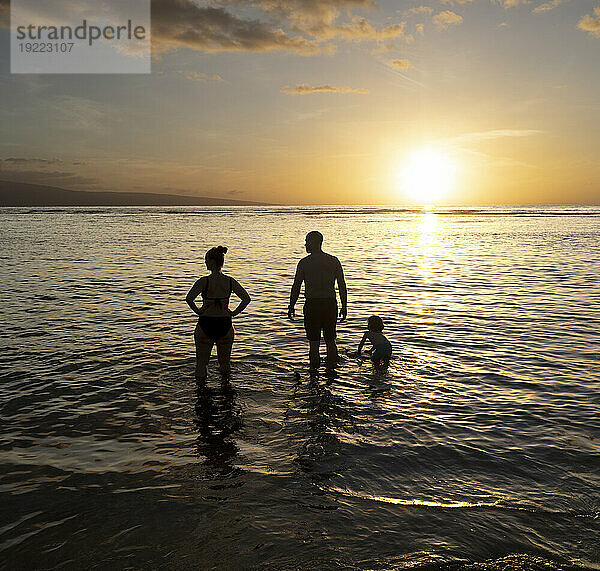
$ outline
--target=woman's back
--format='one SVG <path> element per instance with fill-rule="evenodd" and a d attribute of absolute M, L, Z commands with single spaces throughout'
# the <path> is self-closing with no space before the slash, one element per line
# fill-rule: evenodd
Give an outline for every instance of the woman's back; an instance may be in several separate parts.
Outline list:
<path fill-rule="evenodd" d="M 201 310 L 203 315 L 210 316 L 228 316 L 230 313 L 228 308 L 230 296 L 234 288 L 234 279 L 221 273 L 206 275 L 200 280 L 201 294 L 203 302 Z"/>
<path fill-rule="evenodd" d="M 186 297 L 186 302 L 198 317 L 198 322 L 195 329 L 194 336 L 196 347 L 196 377 L 198 381 L 204 381 L 208 373 L 207 367 L 213 346 L 216 342 L 220 370 L 224 376 L 229 375 L 230 367 L 230 359 L 235 333 L 232 323 L 232 319 L 244 310 L 250 302 L 250 297 L 244 288 L 234 279 L 223 274 L 224 256 L 227 252 L 227 247 L 217 246 L 209 250 L 205 256 L 205 264 L 211 274 L 198 279 L 191 288 Z M 233 311 L 229 311 L 229 299 L 233 292 L 240 298 L 240 303 Z M 201 295 L 203 301 L 201 309 L 196 305 L 195 300 Z"/>

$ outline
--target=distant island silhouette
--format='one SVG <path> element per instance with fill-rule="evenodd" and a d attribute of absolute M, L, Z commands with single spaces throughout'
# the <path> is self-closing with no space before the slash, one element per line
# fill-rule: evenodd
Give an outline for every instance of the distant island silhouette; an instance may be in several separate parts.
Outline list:
<path fill-rule="evenodd" d="M 268 203 L 209 197 L 199 197 L 165 194 L 126 192 L 77 191 L 42 185 L 0 180 L 0 206 L 24 207 L 31 206 L 242 206 L 246 205 L 255 206 L 268 205 Z"/>

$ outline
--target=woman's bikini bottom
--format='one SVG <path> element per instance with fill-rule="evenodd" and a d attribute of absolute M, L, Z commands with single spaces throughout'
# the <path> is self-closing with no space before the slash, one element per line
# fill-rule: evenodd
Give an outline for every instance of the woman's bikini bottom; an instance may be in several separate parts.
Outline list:
<path fill-rule="evenodd" d="M 213 341 L 217 341 L 228 334 L 232 327 L 232 319 L 228 316 L 217 317 L 213 316 L 200 316 L 198 320 L 198 325 L 209 339 Z"/>

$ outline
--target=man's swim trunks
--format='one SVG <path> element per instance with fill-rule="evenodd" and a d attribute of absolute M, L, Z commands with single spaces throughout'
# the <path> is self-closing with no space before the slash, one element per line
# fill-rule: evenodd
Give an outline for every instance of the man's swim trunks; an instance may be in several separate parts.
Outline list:
<path fill-rule="evenodd" d="M 320 339 L 322 330 L 324 339 L 336 339 L 337 303 L 335 298 L 313 298 L 306 300 L 303 308 L 304 320 L 304 326 L 308 340 L 316 340 Z"/>

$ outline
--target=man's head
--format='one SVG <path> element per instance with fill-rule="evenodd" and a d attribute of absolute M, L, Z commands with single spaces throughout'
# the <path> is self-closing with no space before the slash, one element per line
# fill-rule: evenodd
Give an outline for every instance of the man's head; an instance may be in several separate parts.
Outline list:
<path fill-rule="evenodd" d="M 307 252 L 310 253 L 321 251 L 323 240 L 323 235 L 318 231 L 311 231 L 306 235 L 305 246 Z"/>

